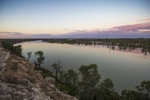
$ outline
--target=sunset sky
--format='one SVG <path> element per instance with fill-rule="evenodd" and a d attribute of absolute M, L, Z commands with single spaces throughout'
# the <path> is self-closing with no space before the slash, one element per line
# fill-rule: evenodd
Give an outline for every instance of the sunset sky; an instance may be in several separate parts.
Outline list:
<path fill-rule="evenodd" d="M 46 37 L 44 38 L 53 37 L 59 37 L 57 36 L 64 37 L 93 37 L 97 36 L 102 37 L 140 37 L 150 37 L 150 0 L 0 0 L 0 38 L 29 38 L 35 37 L 33 38 Z"/>

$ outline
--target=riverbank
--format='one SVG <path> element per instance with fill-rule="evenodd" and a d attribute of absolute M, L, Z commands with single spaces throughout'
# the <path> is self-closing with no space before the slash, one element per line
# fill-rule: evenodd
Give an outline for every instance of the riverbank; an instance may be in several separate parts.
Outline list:
<path fill-rule="evenodd" d="M 34 69 L 34 65 L 30 63 L 27 59 L 23 58 L 21 58 L 13 54 L 9 53 L 10 52 L 2 48 L 0 48 L 0 88 L 0 99 L 3 100 L 43 100 L 77 100 L 76 98 L 63 93 L 57 89 L 54 83 L 55 83 L 55 79 L 48 77 L 44 79 L 43 78 L 40 73 L 39 71 L 35 71 Z"/>

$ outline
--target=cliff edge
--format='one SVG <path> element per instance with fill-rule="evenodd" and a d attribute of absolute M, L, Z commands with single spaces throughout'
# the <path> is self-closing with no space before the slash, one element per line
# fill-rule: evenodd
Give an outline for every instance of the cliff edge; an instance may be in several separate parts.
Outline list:
<path fill-rule="evenodd" d="M 33 70 L 34 69 L 34 65 L 33 65 L 27 60 L 23 58 L 21 58 L 13 54 L 9 53 L 10 52 L 2 48 L 0 48 L 0 100 L 77 100 L 77 98 L 71 96 L 63 93 L 58 90 L 55 85 L 55 79 L 50 77 L 48 77 L 44 79 L 43 78 L 40 73 L 40 72 Z"/>

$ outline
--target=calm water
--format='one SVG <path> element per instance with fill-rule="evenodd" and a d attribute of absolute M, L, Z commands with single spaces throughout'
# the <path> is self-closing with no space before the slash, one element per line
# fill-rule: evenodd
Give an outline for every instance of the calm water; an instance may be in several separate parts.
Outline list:
<path fill-rule="evenodd" d="M 50 65 L 58 60 L 62 61 L 63 69 L 69 69 L 73 68 L 77 71 L 80 66 L 80 65 L 93 63 L 98 65 L 98 69 L 100 74 L 101 74 L 101 81 L 106 78 L 108 78 L 112 79 L 115 85 L 115 87 L 116 91 L 120 92 L 124 89 L 132 89 L 142 81 L 145 80 L 150 80 L 150 58 L 145 58 L 144 54 L 138 53 L 141 51 L 137 50 L 131 52 L 125 52 L 117 50 L 110 50 L 109 48 L 100 46 L 83 46 L 64 44 L 56 44 L 48 43 L 40 41 L 30 41 L 32 42 L 28 42 L 18 43 L 23 46 L 22 47 L 23 51 L 23 55 L 27 58 L 27 52 L 28 52 L 32 51 L 32 55 L 30 59 L 31 62 L 35 61 L 35 57 L 34 52 L 38 51 L 40 50 L 44 52 L 45 58 L 44 64 L 42 66 L 50 70 L 51 70 Z"/>

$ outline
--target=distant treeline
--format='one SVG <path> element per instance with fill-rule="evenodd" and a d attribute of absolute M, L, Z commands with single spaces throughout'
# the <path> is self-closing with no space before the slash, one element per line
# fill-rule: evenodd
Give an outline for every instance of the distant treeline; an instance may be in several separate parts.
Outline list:
<path fill-rule="evenodd" d="M 3 43 L 3 41 L 12 43 L 13 44 L 19 43 L 22 42 L 30 41 L 43 40 L 41 39 L 0 39 L 0 41 L 2 41 Z"/>
<path fill-rule="evenodd" d="M 90 39 L 84 38 L 86 39 L 75 39 L 71 38 L 59 39 L 42 39 L 38 38 L 40 39 L 0 39 L 0 41 L 8 41 L 12 43 L 16 43 L 28 41 L 33 41 L 40 40 L 53 43 L 61 43 L 76 44 L 81 44 L 90 45 L 94 44 L 101 45 L 120 45 L 125 46 L 123 45 L 132 46 L 138 47 L 149 46 L 150 48 L 150 38 L 113 38 L 115 39 L 111 38 L 107 38 L 103 39 L 102 38 L 98 39 L 88 38 Z"/>
<path fill-rule="evenodd" d="M 133 39 L 129 38 L 115 39 L 111 39 L 105 38 L 107 39 L 54 39 L 42 40 L 44 41 L 52 43 L 58 43 L 65 44 L 63 43 L 70 44 L 83 45 L 87 46 L 87 45 L 91 46 L 89 45 L 100 45 L 104 46 L 104 45 L 113 50 L 114 50 L 117 46 L 119 50 L 127 50 L 129 51 L 137 49 L 135 48 L 140 48 L 142 53 L 145 55 L 145 58 L 149 52 L 150 54 L 150 38 L 137 38 L 135 39 L 131 38 Z"/>
<path fill-rule="evenodd" d="M 125 46 L 123 45 L 130 46 L 140 47 L 149 46 L 150 48 L 150 38 L 143 38 L 133 39 L 129 38 L 117 39 L 111 39 L 105 38 L 107 39 L 47 39 L 42 41 L 45 41 L 53 43 L 60 43 L 75 44 L 80 44 L 91 45 L 95 44 L 93 45 L 116 45 L 119 46 L 117 45 Z"/>
<path fill-rule="evenodd" d="M 40 40 L 52 43 L 61 43 L 76 44 L 77 44 L 94 45 L 92 44 L 97 45 L 95 44 L 100 45 L 120 45 L 125 46 L 123 45 L 131 46 L 140 47 L 149 46 L 150 48 L 150 38 L 113 38 L 115 39 L 111 38 L 107 38 L 103 39 L 102 38 L 98 39 L 89 38 L 88 40 L 87 38 L 81 39 L 68 38 L 62 39 L 42 39 L 38 38 L 40 39 L 0 39 L 0 41 L 7 41 L 13 43 L 13 44 L 16 43 L 28 41 L 33 41 Z"/>
<path fill-rule="evenodd" d="M 113 38 L 115 39 L 111 38 L 107 38 L 103 39 L 102 38 L 96 39 L 91 38 L 87 39 L 88 38 L 80 39 L 67 38 L 63 39 L 58 39 L 54 38 L 56 39 L 1 39 L 0 41 L 5 41 L 9 42 L 13 44 L 27 41 L 32 41 L 41 40 L 45 42 L 54 43 L 68 44 L 83 45 L 87 46 L 88 45 L 104 45 L 108 47 L 109 48 L 114 50 L 116 46 L 120 49 L 118 50 L 130 50 L 128 51 L 135 50 L 136 48 L 140 48 L 142 53 L 144 53 L 145 56 L 147 56 L 147 53 L 150 53 L 150 38 Z"/>

